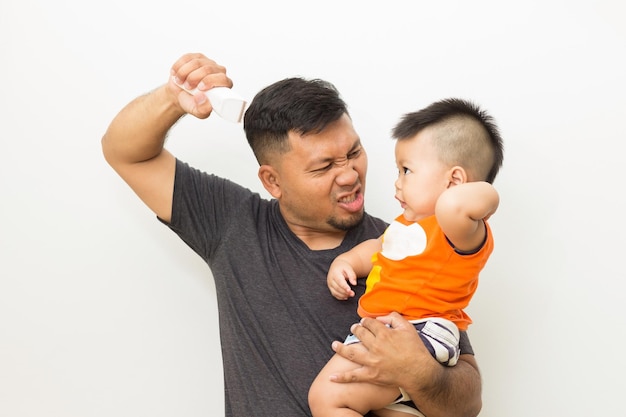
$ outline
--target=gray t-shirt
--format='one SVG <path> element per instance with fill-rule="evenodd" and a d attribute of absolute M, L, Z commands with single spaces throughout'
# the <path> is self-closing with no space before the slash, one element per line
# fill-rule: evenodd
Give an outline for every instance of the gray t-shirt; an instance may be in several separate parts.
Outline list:
<path fill-rule="evenodd" d="M 172 215 L 170 228 L 208 263 L 214 277 L 218 302 L 220 333 L 225 385 L 226 417 L 310 416 L 307 398 L 309 386 L 319 371 L 333 354 L 330 345 L 332 341 L 345 339 L 351 325 L 359 320 L 356 311 L 358 297 L 364 292 L 365 280 L 359 280 L 355 297 L 347 301 L 339 301 L 331 296 L 326 283 L 326 273 L 333 258 L 364 240 L 380 236 L 387 225 L 382 220 L 366 215 L 361 225 L 349 231 L 339 247 L 329 250 L 310 250 L 288 227 L 281 215 L 277 200 L 265 200 L 257 194 L 226 179 L 204 173 L 177 160 Z M 462 353 L 472 353 L 469 341 L 465 338 Z"/>

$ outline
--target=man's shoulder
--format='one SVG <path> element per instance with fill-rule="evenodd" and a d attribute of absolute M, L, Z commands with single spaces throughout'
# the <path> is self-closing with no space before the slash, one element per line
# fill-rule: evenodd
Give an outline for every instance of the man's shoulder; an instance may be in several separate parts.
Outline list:
<path fill-rule="evenodd" d="M 366 212 L 362 221 L 361 225 L 364 229 L 368 229 L 374 230 L 382 234 L 389 224 L 385 221 L 378 217 L 371 215 Z"/>
<path fill-rule="evenodd" d="M 245 186 L 235 182 L 232 180 L 213 173 L 209 173 L 203 170 L 193 166 L 177 158 L 176 163 L 176 188 L 185 189 L 188 191 L 193 188 L 200 190 L 204 193 L 208 189 L 212 189 L 222 193 L 227 193 L 232 192 L 238 195 L 244 194 L 261 198 L 260 195 L 256 192 Z M 211 194 L 203 194 L 207 196 Z"/>

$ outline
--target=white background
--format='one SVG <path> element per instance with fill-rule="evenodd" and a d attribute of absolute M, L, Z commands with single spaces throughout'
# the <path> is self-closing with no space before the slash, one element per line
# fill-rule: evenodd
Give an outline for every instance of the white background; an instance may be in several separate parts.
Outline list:
<path fill-rule="evenodd" d="M 622 1 L 354 1 L 143 1 L 1 0 L 0 7 L 0 362 L 0 415 L 4 417 L 215 416 L 223 415 L 221 367 L 214 286 L 207 266 L 153 216 L 104 162 L 99 142 L 111 119 L 129 101 L 166 81 L 171 64 L 184 52 L 202 52 L 226 66 L 238 92 L 248 98 L 272 81 L 296 75 L 329 79 L 341 90 L 370 157 L 367 208 L 374 214 L 390 220 L 399 212 L 391 187 L 396 174 L 390 130 L 402 114 L 446 97 L 471 98 L 497 119 L 506 145 L 504 167 L 495 183 L 501 194 L 501 207 L 492 220 L 497 245 L 469 311 L 474 320 L 470 334 L 484 378 L 483 417 L 626 415 L 623 299 L 625 214 L 623 149 L 626 114 L 626 50 L 625 7 Z M 167 146 L 178 156 L 200 168 L 229 177 L 260 192 L 256 165 L 240 126 L 214 117 L 201 121 L 186 117 L 172 130 Z"/>

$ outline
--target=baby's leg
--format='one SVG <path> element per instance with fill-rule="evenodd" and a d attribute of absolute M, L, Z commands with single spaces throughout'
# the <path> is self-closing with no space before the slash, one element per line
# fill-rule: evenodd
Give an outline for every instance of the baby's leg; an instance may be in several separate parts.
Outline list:
<path fill-rule="evenodd" d="M 388 406 L 389 408 L 385 408 L 373 411 L 367 416 L 371 415 L 377 417 L 416 417 L 414 416 L 422 417 L 426 417 L 420 411 L 412 407 L 407 406 L 400 408 L 391 408 L 392 406 Z"/>
<path fill-rule="evenodd" d="M 344 383 L 331 382 L 330 375 L 358 368 L 356 364 L 338 355 L 334 355 L 320 372 L 313 383 L 309 392 L 309 405 L 314 417 L 334 416 L 362 416 L 371 410 L 378 410 L 391 403 L 399 397 L 401 391 L 396 387 L 389 387 L 362 382 Z"/>
<path fill-rule="evenodd" d="M 420 414 L 414 414 L 409 412 L 407 413 L 400 411 L 388 409 L 382 409 L 375 411 L 370 414 L 376 417 L 413 417 L 417 415 L 420 416 L 424 417 L 425 416 L 418 411 L 416 412 Z"/>

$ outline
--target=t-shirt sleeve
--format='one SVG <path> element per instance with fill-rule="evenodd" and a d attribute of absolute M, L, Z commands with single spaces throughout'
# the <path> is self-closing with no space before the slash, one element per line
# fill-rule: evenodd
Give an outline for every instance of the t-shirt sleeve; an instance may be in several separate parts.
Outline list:
<path fill-rule="evenodd" d="M 236 221 L 236 211 L 253 193 L 249 190 L 229 180 L 196 169 L 177 159 L 173 197 L 171 222 L 167 223 L 159 219 L 175 232 L 189 246 L 204 259 L 208 261 L 231 222 Z"/>

